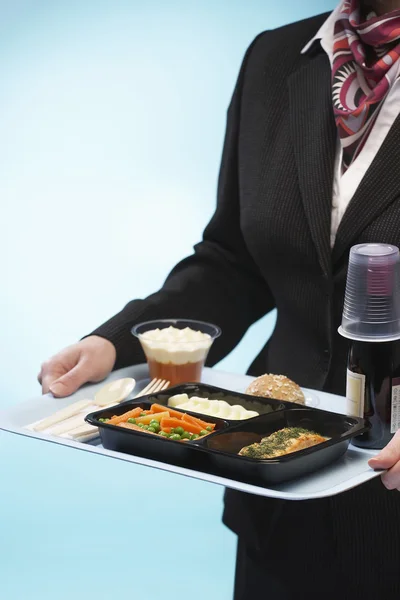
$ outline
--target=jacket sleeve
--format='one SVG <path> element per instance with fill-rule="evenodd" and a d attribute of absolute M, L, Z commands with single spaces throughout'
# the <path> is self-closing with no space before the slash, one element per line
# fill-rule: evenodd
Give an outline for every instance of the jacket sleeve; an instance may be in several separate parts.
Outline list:
<path fill-rule="evenodd" d="M 256 42 L 256 38 L 245 55 L 228 112 L 224 146 L 218 184 L 218 200 L 215 213 L 204 231 L 202 241 L 195 246 L 193 254 L 183 260 L 172 270 L 161 289 L 145 299 L 132 300 L 117 314 L 90 334 L 97 335 L 107 339 L 115 345 L 117 352 L 116 368 L 143 362 L 144 356 L 138 342 L 131 334 L 131 329 L 137 322 L 161 318 L 191 318 L 215 323 L 221 327 L 223 335 L 213 344 L 206 364 L 212 365 L 219 361 L 235 347 L 250 326 L 276 306 L 266 283 L 249 253 L 241 232 L 240 217 L 238 173 L 238 141 L 240 121 L 242 85 L 246 75 L 246 64 Z"/>

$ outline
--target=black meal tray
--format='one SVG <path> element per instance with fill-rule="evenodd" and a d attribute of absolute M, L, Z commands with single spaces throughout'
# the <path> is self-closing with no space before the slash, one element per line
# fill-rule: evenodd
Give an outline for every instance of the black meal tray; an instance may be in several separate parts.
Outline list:
<path fill-rule="evenodd" d="M 99 428 L 102 444 L 107 449 L 152 459 L 262 486 L 294 479 L 315 471 L 330 464 L 345 453 L 352 437 L 366 431 L 365 420 L 278 400 L 254 397 L 204 384 L 183 384 L 159 393 L 142 397 L 138 400 L 130 400 L 115 407 L 101 410 L 87 416 L 85 421 Z M 125 429 L 99 421 L 99 419 L 120 415 L 137 406 L 147 408 L 155 402 L 167 407 L 168 398 L 180 393 L 212 399 L 224 400 L 230 404 L 241 404 L 244 408 L 259 412 L 259 417 L 238 421 L 230 421 L 179 409 L 216 425 L 214 432 L 203 438 L 186 442 L 175 441 L 148 433 Z M 252 459 L 237 455 L 240 449 L 284 427 L 302 427 L 316 432 L 331 439 L 321 444 L 277 458 L 265 460 Z"/>

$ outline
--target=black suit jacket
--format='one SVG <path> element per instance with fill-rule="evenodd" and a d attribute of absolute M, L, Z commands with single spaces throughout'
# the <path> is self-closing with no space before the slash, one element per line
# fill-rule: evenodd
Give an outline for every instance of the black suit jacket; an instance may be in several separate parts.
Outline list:
<path fill-rule="evenodd" d="M 219 181 L 217 209 L 194 253 L 175 267 L 160 291 L 146 299 L 132 301 L 117 315 L 94 332 L 112 341 L 118 350 L 116 368 L 142 361 L 144 356 L 129 330 L 137 321 L 165 317 L 188 317 L 211 321 L 221 326 L 224 335 L 211 347 L 208 364 L 215 364 L 237 344 L 250 325 L 276 306 L 278 310 L 277 325 L 270 340 L 251 365 L 250 372 L 255 375 L 267 372 L 284 373 L 303 386 L 344 394 L 347 342 L 336 333 L 341 320 L 349 248 L 354 244 L 374 241 L 400 245 L 400 119 L 396 121 L 351 201 L 339 227 L 334 248 L 330 248 L 330 229 L 333 171 L 337 135 L 332 110 L 330 64 L 318 41 L 305 56 L 301 54 L 302 47 L 312 38 L 328 15 L 322 15 L 259 35 L 247 51 L 228 113 L 227 128 Z M 359 555 L 361 565 L 365 552 L 373 552 L 382 568 L 381 560 L 389 554 L 400 560 L 400 495 L 386 492 L 378 480 L 352 492 L 315 504 L 307 502 L 289 505 L 231 492 L 226 497 L 225 523 L 252 543 L 265 548 L 282 515 L 295 514 L 295 521 L 305 521 L 323 514 L 332 521 L 331 539 L 339 540 L 343 560 Z"/>

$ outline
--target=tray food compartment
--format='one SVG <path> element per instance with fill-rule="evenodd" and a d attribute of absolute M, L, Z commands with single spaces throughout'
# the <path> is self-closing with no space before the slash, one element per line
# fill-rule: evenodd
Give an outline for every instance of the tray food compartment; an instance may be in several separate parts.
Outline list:
<path fill-rule="evenodd" d="M 221 474 L 249 483 L 264 485 L 291 480 L 323 468 L 337 459 L 346 452 L 352 437 L 366 430 L 364 420 L 316 409 L 298 408 L 291 406 L 284 410 L 260 416 L 230 427 L 226 430 L 215 433 L 212 437 L 201 440 L 198 445 L 207 455 L 214 470 Z M 286 427 L 302 428 L 319 434 L 330 439 L 309 448 L 271 459 L 253 459 L 237 454 L 245 446 L 260 442 L 262 438 Z"/>
<path fill-rule="evenodd" d="M 153 395 L 150 400 L 143 400 L 139 401 L 131 400 L 114 407 L 97 411 L 88 415 L 85 420 L 92 425 L 98 427 L 102 444 L 106 449 L 148 458 L 181 466 L 188 466 L 200 468 L 205 461 L 204 453 L 195 452 L 199 440 L 177 441 L 162 437 L 162 436 L 125 428 L 102 421 L 99 419 L 109 419 L 115 416 L 119 416 L 137 407 L 148 410 L 152 404 L 158 403 L 158 395 Z M 214 432 L 210 433 L 208 437 L 214 435 L 228 427 L 228 423 L 224 420 L 207 416 L 204 421 L 216 424 Z M 182 414 L 197 416 L 187 411 L 176 411 Z"/>
<path fill-rule="evenodd" d="M 239 405 L 248 410 L 258 412 L 260 415 L 269 414 L 279 410 L 284 410 L 286 406 L 292 406 L 299 409 L 299 404 L 285 403 L 279 400 L 257 397 L 237 392 L 227 390 L 210 385 L 198 383 L 188 383 L 175 386 L 153 396 L 147 396 L 146 399 L 150 401 L 155 401 L 161 405 L 168 406 L 168 400 L 173 396 L 180 394 L 187 394 L 190 398 L 195 396 L 212 400 L 223 400 L 232 406 Z M 194 410 L 189 412 L 206 420 L 211 417 L 203 413 Z M 221 418 L 233 425 L 246 421 L 244 420 L 233 420 L 223 417 L 215 417 Z"/>

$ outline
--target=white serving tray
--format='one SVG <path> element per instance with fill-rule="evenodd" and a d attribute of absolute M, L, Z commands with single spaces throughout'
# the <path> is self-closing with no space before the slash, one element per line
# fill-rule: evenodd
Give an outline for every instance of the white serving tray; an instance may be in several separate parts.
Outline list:
<path fill-rule="evenodd" d="M 104 383 L 86 386 L 67 399 L 57 399 L 49 395 L 39 396 L 0 413 L 0 429 L 12 433 L 47 441 L 55 444 L 59 444 L 83 451 L 92 452 L 116 459 L 131 462 L 198 479 L 238 490 L 263 496 L 294 500 L 312 499 L 336 495 L 366 482 L 380 474 L 368 467 L 368 460 L 378 452 L 369 451 L 350 446 L 346 454 L 333 464 L 315 473 L 293 481 L 269 487 L 261 487 L 210 474 L 104 449 L 99 440 L 88 443 L 82 443 L 25 429 L 26 425 L 39 420 L 80 399 L 93 398 L 95 393 Z M 203 382 L 234 391 L 243 392 L 252 378 L 246 376 L 226 373 L 206 368 L 203 373 Z M 345 413 L 345 397 L 304 389 L 308 405 L 337 413 Z M 106 381 L 126 377 L 134 377 L 138 382 L 131 396 L 138 393 L 148 383 L 149 377 L 146 364 L 114 371 Z"/>

